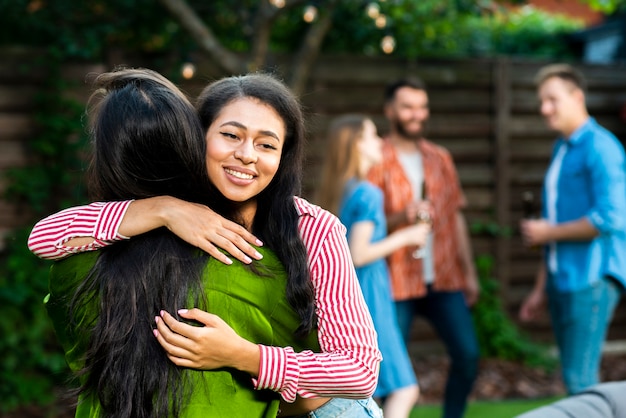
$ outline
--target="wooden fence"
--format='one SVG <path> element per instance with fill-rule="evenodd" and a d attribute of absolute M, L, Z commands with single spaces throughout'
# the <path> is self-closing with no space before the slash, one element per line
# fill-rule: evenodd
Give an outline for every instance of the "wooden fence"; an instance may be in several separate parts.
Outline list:
<path fill-rule="evenodd" d="M 548 164 L 555 134 L 549 131 L 538 111 L 538 102 L 533 79 L 538 69 L 547 63 L 505 59 L 485 60 L 449 60 L 407 61 L 402 60 L 344 57 L 326 57 L 317 63 L 308 91 L 302 98 L 310 111 L 309 123 L 311 135 L 306 191 L 315 189 L 316 173 L 325 152 L 324 130 L 330 118 L 344 112 L 360 112 L 371 115 L 383 134 L 388 128 L 381 114 L 383 88 L 389 80 L 412 74 L 420 76 L 428 86 L 431 109 L 428 137 L 450 150 L 456 163 L 462 185 L 469 203 L 466 213 L 469 224 L 495 224 L 512 232 L 511 237 L 474 234 L 472 241 L 475 255 L 490 255 L 495 261 L 493 274 L 500 284 L 503 304 L 514 319 L 520 303 L 531 288 L 539 261 L 539 254 L 522 247 L 517 228 L 521 216 L 521 196 L 524 191 L 531 191 L 540 196 L 541 183 Z M 589 81 L 588 106 L 590 113 L 624 143 L 626 139 L 626 71 L 624 66 L 578 65 Z M 622 303 L 616 314 L 610 332 L 610 339 L 626 339 L 626 302 Z M 551 341 L 550 324 L 546 314 L 538 323 L 522 326 L 539 339 Z M 418 323 L 415 331 L 419 339 L 434 337 L 430 328 L 423 323 Z"/>
<path fill-rule="evenodd" d="M 389 58 L 324 56 L 315 63 L 312 76 L 302 100 L 306 108 L 309 137 L 304 196 L 311 197 L 316 185 L 319 167 L 325 152 L 324 134 L 328 121 L 334 116 L 348 112 L 360 112 L 371 116 L 383 134 L 388 130 L 381 111 L 383 87 L 389 80 L 412 74 L 420 76 L 428 84 L 431 109 L 428 137 L 451 150 L 469 203 L 466 213 L 469 224 L 494 224 L 513 232 L 510 236 L 473 235 L 472 242 L 475 255 L 490 255 L 494 261 L 493 276 L 499 281 L 504 305 L 514 319 L 522 298 L 530 290 L 539 261 L 539 254 L 522 248 L 516 227 L 521 217 L 521 194 L 529 189 L 538 196 L 555 135 L 547 130 L 539 114 L 533 78 L 536 72 L 545 62 L 506 59 L 480 60 L 437 60 L 411 61 Z M 29 163 L 22 147 L 33 133 L 32 113 L 38 78 L 18 71 L 3 59 L 0 65 L 0 174 L 8 167 Z M 626 67 L 583 64 L 579 66 L 589 81 L 588 105 L 590 113 L 625 142 Z M 180 84 L 193 97 L 215 74 L 209 62 L 198 60 L 198 77 Z M 8 202 L 0 201 L 0 232 L 9 230 L 25 221 Z M 609 339 L 626 339 L 626 302 L 621 303 L 610 331 Z M 522 327 L 538 339 L 551 341 L 547 316 L 537 323 Z M 82 80 L 87 72 L 112 67 L 112 65 L 67 67 L 67 77 Z M 415 331 L 415 341 L 431 341 L 436 348 L 436 339 L 426 323 L 417 323 Z M 88 90 L 87 86 L 72 93 L 79 98 L 84 98 Z"/>

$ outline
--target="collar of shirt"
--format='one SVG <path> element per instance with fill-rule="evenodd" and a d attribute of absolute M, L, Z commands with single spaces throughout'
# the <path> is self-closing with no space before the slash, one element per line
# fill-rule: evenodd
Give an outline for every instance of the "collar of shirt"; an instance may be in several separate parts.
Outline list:
<path fill-rule="evenodd" d="M 596 123 L 595 119 L 593 117 L 589 117 L 586 121 L 569 136 L 569 138 L 560 137 L 558 142 L 563 142 L 569 146 L 575 146 L 580 144 L 585 134 L 590 131 L 595 127 Z"/>

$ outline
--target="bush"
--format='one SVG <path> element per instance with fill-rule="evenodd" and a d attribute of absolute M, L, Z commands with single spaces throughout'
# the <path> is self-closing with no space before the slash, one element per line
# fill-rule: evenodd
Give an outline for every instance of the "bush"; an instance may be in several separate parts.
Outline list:
<path fill-rule="evenodd" d="M 534 342 L 524 335 L 510 318 L 503 306 L 499 291 L 499 284 L 492 274 L 495 259 L 490 255 L 480 255 L 475 259 L 477 272 L 479 278 L 481 293 L 479 300 L 473 307 L 472 312 L 482 356 L 491 357 L 520 362 L 531 367 L 538 367 L 550 372 L 554 370 L 558 363 L 556 358 L 551 355 L 547 346 Z M 510 232 L 495 224 L 472 224 L 472 233 L 486 233 L 492 235 L 510 236 Z"/>
<path fill-rule="evenodd" d="M 35 165 L 8 170 L 5 177 L 7 186 L 4 198 L 18 205 L 23 211 L 32 215 L 32 221 L 28 227 L 15 230 L 7 237 L 6 248 L 0 258 L 0 303 L 3 308 L 3 314 L 0 318 L 0 371 L 0 412 L 8 412 L 22 405 L 36 404 L 45 405 L 53 399 L 53 386 L 64 384 L 69 376 L 69 371 L 44 307 L 43 300 L 47 292 L 49 263 L 39 259 L 29 252 L 26 244 L 29 232 L 35 220 L 69 205 L 81 203 L 84 189 L 80 180 L 82 163 L 80 152 L 84 149 L 85 138 L 82 134 L 81 115 L 83 106 L 62 96 L 68 86 L 60 79 L 59 62 L 46 55 L 39 66 L 45 64 L 45 73 L 49 75 L 37 100 L 37 133 L 28 143 L 28 153 Z"/>

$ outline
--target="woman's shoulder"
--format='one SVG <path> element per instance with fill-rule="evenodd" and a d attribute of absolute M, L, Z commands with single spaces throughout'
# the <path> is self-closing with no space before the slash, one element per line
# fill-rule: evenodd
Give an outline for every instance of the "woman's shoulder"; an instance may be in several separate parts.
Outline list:
<path fill-rule="evenodd" d="M 329 237 L 345 236 L 346 232 L 346 228 L 335 215 L 317 205 L 311 203 L 304 199 L 296 196 L 294 199 L 295 206 L 299 216 L 298 228 L 312 264 L 318 259 L 324 248 L 326 242 L 333 242 L 333 246 L 338 246 L 336 238 L 329 241 Z"/>
<path fill-rule="evenodd" d="M 370 196 L 382 196 L 382 191 L 379 187 L 368 181 L 364 180 L 358 183 L 357 188 L 363 195 Z"/>
<path fill-rule="evenodd" d="M 333 214 L 327 210 L 317 205 L 316 205 L 301 197 L 295 196 L 294 201 L 296 209 L 301 221 L 318 225 L 324 225 L 333 226 L 337 224 L 341 225 L 339 219 Z"/>

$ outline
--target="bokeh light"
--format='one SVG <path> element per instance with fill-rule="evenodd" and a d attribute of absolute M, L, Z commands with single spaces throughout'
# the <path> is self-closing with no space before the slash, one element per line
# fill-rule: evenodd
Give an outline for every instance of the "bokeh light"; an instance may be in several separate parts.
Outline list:
<path fill-rule="evenodd" d="M 303 16 L 303 20 L 308 23 L 310 23 L 314 21 L 317 17 L 318 11 L 316 7 L 312 5 L 308 5 L 305 9 Z"/>
<path fill-rule="evenodd" d="M 381 48 L 385 54 L 390 54 L 394 51 L 396 44 L 395 38 L 391 35 L 387 35 L 382 38 L 381 43 Z"/>
<path fill-rule="evenodd" d="M 184 79 L 190 79 L 195 75 L 196 69 L 195 65 L 190 62 L 186 62 L 182 65 L 181 70 L 181 74 Z"/>
<path fill-rule="evenodd" d="M 387 26 L 387 18 L 385 15 L 381 14 L 375 20 L 375 24 L 377 28 L 381 29 Z"/>
<path fill-rule="evenodd" d="M 380 14 L 380 8 L 378 4 L 376 3 L 369 3 L 367 7 L 366 12 L 369 17 L 373 19 L 376 19 Z"/>
<path fill-rule="evenodd" d="M 270 4 L 277 8 L 283 8 L 285 5 L 285 0 L 269 0 Z"/>

